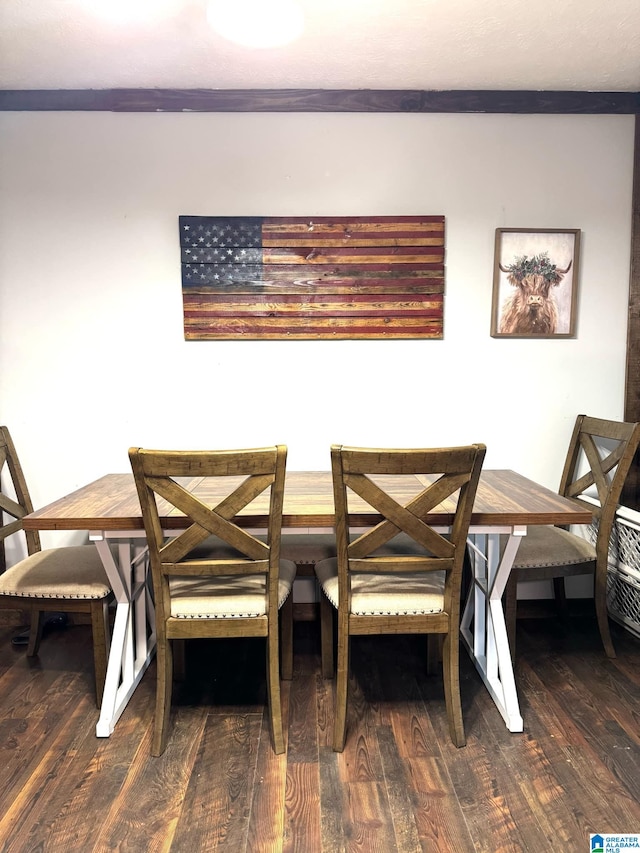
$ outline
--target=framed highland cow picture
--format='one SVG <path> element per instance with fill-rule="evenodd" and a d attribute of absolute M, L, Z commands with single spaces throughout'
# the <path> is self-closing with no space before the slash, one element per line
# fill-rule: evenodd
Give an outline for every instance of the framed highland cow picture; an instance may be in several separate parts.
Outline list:
<path fill-rule="evenodd" d="M 580 234 L 580 229 L 527 229 L 505 228 L 496 230 L 491 328 L 491 337 L 532 338 L 575 338 Z"/>

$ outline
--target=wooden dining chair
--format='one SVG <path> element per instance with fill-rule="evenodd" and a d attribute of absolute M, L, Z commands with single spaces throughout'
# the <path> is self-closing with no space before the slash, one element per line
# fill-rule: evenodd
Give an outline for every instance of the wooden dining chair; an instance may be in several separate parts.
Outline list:
<path fill-rule="evenodd" d="M 32 657 L 38 654 L 42 634 L 43 614 L 47 612 L 66 613 L 88 613 L 91 617 L 96 696 L 97 706 L 101 704 L 105 681 L 110 633 L 109 629 L 108 606 L 112 592 L 103 564 L 94 545 L 68 546 L 42 550 L 38 531 L 24 530 L 28 555 L 0 574 L 0 608 L 30 612 L 30 630 L 26 656 Z M 3 488 L 0 492 L 0 545 L 1 565 L 5 567 L 4 540 L 22 530 L 22 520 L 33 508 L 25 477 L 7 426 L 0 426 L 0 474 L 8 471 L 7 486 L 11 483 L 12 495 Z M 6 515 L 10 520 L 4 524 Z"/>
<path fill-rule="evenodd" d="M 461 579 L 471 513 L 486 449 L 482 444 L 463 447 L 403 450 L 332 446 L 331 453 L 335 505 L 337 557 L 317 563 L 316 573 L 324 595 L 321 600 L 322 664 L 325 677 L 333 671 L 332 642 L 328 635 L 333 631 L 332 607 L 337 611 L 337 666 L 333 750 L 342 751 L 345 745 L 350 641 L 352 635 L 401 634 L 435 634 L 444 637 L 442 649 L 445 700 L 451 738 L 457 747 L 465 746 L 465 738 L 459 687 L 459 636 Z M 381 522 L 363 532 L 354 529 L 354 501 L 381 516 Z M 430 512 L 444 502 L 448 509 L 449 531 L 436 530 Z M 409 480 L 415 488 L 415 494 L 406 504 L 394 498 L 394 485 Z"/>
<path fill-rule="evenodd" d="M 292 678 L 291 620 L 292 616 L 292 589 L 296 568 L 295 563 L 279 559 L 286 458 L 286 446 L 275 447 L 230 451 L 157 451 L 131 447 L 129 454 L 140 501 L 149 551 L 156 611 L 157 651 L 157 682 L 152 755 L 162 755 L 167 743 L 173 674 L 173 642 L 192 638 L 266 637 L 266 675 L 272 743 L 277 755 L 285 751 L 281 708 L 279 654 L 279 610 L 287 622 L 282 634 L 283 677 Z M 259 537 L 242 528 L 240 512 L 266 490 L 270 490 L 267 537 Z M 164 515 L 180 513 L 185 516 L 185 530 L 167 536 L 162 528 L 159 501 Z M 206 478 L 215 478 L 229 487 L 224 499 L 206 500 Z M 197 485 L 200 497 L 193 494 Z"/>
<path fill-rule="evenodd" d="M 515 655 L 517 603 L 518 582 L 554 579 L 554 596 L 562 610 L 565 605 L 564 578 L 571 576 L 590 574 L 594 576 L 594 601 L 599 629 L 606 654 L 612 658 L 616 656 L 609 628 L 606 593 L 610 538 L 623 486 L 640 441 L 640 424 L 601 419 L 579 414 L 574 425 L 558 493 L 593 510 L 595 530 L 593 540 L 561 527 L 531 525 L 521 541 L 504 595 L 505 615 L 511 651 Z"/>

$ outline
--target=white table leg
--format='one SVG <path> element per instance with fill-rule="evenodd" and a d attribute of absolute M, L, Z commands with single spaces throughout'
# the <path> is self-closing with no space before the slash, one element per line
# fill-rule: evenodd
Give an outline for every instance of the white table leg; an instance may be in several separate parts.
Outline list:
<path fill-rule="evenodd" d="M 147 584 L 147 570 L 144 550 L 140 547 L 134 548 L 135 556 L 132 561 L 132 546 L 129 540 L 122 540 L 122 533 L 118 537 L 118 560 L 114 559 L 107 537 L 115 534 L 103 532 L 92 532 L 89 537 L 95 544 L 114 592 L 116 600 L 116 613 L 110 648 L 104 692 L 100 715 L 96 728 L 96 736 L 109 737 L 125 707 L 151 661 L 155 647 L 155 628 L 152 604 Z"/>
<path fill-rule="evenodd" d="M 469 591 L 461 620 L 461 636 L 480 675 L 510 731 L 523 732 L 523 721 L 520 712 L 502 602 L 502 597 L 522 536 L 526 534 L 526 527 L 514 527 L 504 531 L 493 530 L 470 533 L 470 551 L 473 570 L 473 584 Z M 500 556 L 500 532 L 509 534 L 504 552 Z"/>

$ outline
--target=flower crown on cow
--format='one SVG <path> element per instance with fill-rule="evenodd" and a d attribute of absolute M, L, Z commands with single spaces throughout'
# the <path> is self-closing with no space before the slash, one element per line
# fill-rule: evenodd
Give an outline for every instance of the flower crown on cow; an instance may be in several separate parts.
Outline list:
<path fill-rule="evenodd" d="M 510 279 L 520 282 L 528 275 L 532 274 L 541 275 L 552 284 L 558 284 L 561 279 L 563 274 L 567 272 L 569 267 L 565 270 L 558 271 L 557 265 L 551 262 L 547 252 L 543 252 L 537 255 L 533 255 L 530 259 L 527 255 L 517 257 L 513 263 L 507 266 L 500 265 L 502 271 L 508 273 Z"/>

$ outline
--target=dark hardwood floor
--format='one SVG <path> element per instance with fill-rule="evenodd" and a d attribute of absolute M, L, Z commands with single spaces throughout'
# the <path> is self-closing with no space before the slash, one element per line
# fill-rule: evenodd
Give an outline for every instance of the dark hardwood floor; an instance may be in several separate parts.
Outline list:
<path fill-rule="evenodd" d="M 155 672 L 152 664 L 110 739 L 95 738 L 96 709 L 93 704 L 90 637 L 87 625 L 54 631 L 44 640 L 39 660 L 30 663 L 9 641 L 16 629 L 0 628 L 0 851 L 172 851 L 297 851 L 301 853 L 451 851 L 589 851 L 589 832 L 640 832 L 640 641 L 615 626 L 618 659 L 610 662 L 602 651 L 593 618 L 576 615 L 567 622 L 547 619 L 521 619 L 518 629 L 517 677 L 526 732 L 510 734 L 464 652 L 461 657 L 463 703 L 468 744 L 458 751 L 447 734 L 441 678 L 424 675 L 422 637 L 355 638 L 353 642 L 354 681 L 351 696 L 347 747 L 342 755 L 331 752 L 332 685 L 320 676 L 317 624 L 305 622 L 295 624 L 295 679 L 283 685 L 284 711 L 288 726 L 288 754 L 276 757 L 271 750 L 264 712 L 264 658 L 262 641 L 201 641 L 188 648 L 188 681 L 176 688 L 171 741 L 162 758 L 149 757 Z"/>

